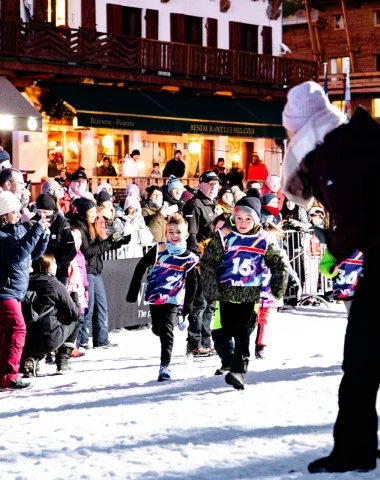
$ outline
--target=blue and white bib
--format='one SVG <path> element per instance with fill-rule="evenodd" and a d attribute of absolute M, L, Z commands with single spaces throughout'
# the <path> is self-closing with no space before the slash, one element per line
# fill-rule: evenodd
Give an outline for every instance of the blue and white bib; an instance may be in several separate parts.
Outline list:
<path fill-rule="evenodd" d="M 263 231 L 254 235 L 243 235 L 224 227 L 219 231 L 225 251 L 220 265 L 218 269 L 218 277 L 219 281 L 222 285 L 231 286 L 253 287 L 262 285 L 262 278 L 264 259 L 268 244 L 268 239 L 267 234 Z"/>
<path fill-rule="evenodd" d="M 358 281 L 363 269 L 363 263 L 364 257 L 363 253 L 358 250 L 347 259 L 340 264 L 338 268 L 338 275 L 333 278 L 333 293 L 334 299 L 350 299 L 354 294 Z"/>
<path fill-rule="evenodd" d="M 173 304 L 183 307 L 185 296 L 185 285 L 186 275 L 199 261 L 198 257 L 192 253 L 186 257 L 175 256 L 168 253 L 165 243 L 158 243 L 157 247 L 156 262 L 151 268 L 148 274 L 147 279 L 145 297 L 145 301 L 150 304 L 160 305 L 163 304 Z"/>

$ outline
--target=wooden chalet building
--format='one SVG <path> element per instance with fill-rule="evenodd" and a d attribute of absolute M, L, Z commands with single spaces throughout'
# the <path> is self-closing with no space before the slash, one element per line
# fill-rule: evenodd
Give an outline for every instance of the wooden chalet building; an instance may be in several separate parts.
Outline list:
<path fill-rule="evenodd" d="M 162 167 L 173 155 L 175 149 L 181 149 L 187 164 L 186 177 L 195 177 L 204 169 L 212 167 L 218 157 L 224 157 L 228 169 L 234 160 L 247 169 L 253 151 L 257 150 L 273 173 L 279 171 L 282 154 L 281 144 L 285 135 L 281 125 L 281 113 L 288 88 L 305 80 L 318 78 L 317 64 L 313 59 L 289 58 L 282 55 L 281 0 L 221 0 L 109 0 L 0 0 L 0 76 L 4 76 L 25 96 L 29 98 L 43 116 L 42 132 L 0 131 L 0 142 L 10 149 L 16 166 L 36 170 L 33 180 L 38 181 L 48 171 L 48 157 L 72 170 L 82 164 L 90 176 L 96 176 L 97 167 L 106 155 L 119 170 L 125 155 L 137 148 L 141 153 L 139 167 L 140 177 L 147 177 L 155 161 Z M 113 179 L 115 186 L 124 187 L 125 179 Z"/>
<path fill-rule="evenodd" d="M 350 65 L 350 76 L 352 112 L 359 105 L 363 106 L 376 118 L 380 120 L 380 1 L 350 0 L 305 0 L 301 9 L 294 14 L 283 19 L 283 42 L 288 46 L 292 53 L 287 55 L 287 58 L 309 58 L 320 62 L 320 82 L 323 83 L 323 72 L 322 63 L 327 62 L 329 99 L 340 108 L 344 108 L 345 69 L 348 58 Z"/>

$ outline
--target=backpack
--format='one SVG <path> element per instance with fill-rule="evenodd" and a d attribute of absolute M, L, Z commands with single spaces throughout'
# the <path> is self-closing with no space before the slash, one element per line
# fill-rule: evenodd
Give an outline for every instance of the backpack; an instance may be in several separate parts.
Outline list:
<path fill-rule="evenodd" d="M 25 323 L 28 326 L 34 324 L 46 315 L 54 310 L 54 306 L 49 307 L 46 311 L 41 314 L 37 313 L 33 308 L 33 304 L 37 297 L 36 291 L 28 291 L 25 298 L 22 303 L 22 311 Z"/>

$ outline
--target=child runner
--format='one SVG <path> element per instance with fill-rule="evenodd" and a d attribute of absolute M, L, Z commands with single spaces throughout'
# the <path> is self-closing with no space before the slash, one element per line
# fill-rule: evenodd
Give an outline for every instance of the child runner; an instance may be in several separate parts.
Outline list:
<path fill-rule="evenodd" d="M 320 271 L 325 277 L 333 279 L 333 296 L 335 300 L 343 300 L 345 306 L 348 314 L 349 314 L 353 298 L 358 281 L 363 269 L 363 265 L 364 257 L 363 253 L 357 250 L 347 259 L 338 265 L 333 257 L 326 248 L 325 252 L 320 264 Z"/>
<path fill-rule="evenodd" d="M 277 312 L 279 307 L 282 307 L 284 303 L 282 298 L 275 297 L 272 292 L 270 283 L 272 274 L 270 270 L 265 264 L 262 275 L 262 283 L 258 314 L 258 326 L 256 339 L 255 354 L 256 359 L 265 359 L 264 350 L 268 343 L 269 333 L 268 323 Z M 277 225 L 266 222 L 263 225 L 264 230 L 268 233 L 271 243 L 277 246 L 283 237 L 284 233 L 281 227 Z M 289 273 L 289 286 L 296 289 L 300 292 L 301 288 L 300 281 L 296 273 L 291 266 L 287 253 L 282 249 L 281 251 Z"/>
<path fill-rule="evenodd" d="M 219 300 L 222 327 L 235 341 L 235 351 L 231 358 L 231 368 L 225 379 L 227 383 L 238 389 L 244 389 L 245 378 L 249 361 L 249 335 L 255 306 L 258 302 L 261 290 L 263 267 L 264 262 L 271 270 L 272 276 L 270 285 L 274 296 L 280 299 L 284 294 L 287 282 L 288 271 L 279 247 L 270 243 L 267 233 L 263 230 L 259 223 L 260 201 L 256 198 L 245 197 L 238 201 L 233 211 L 233 223 L 218 230 L 214 237 L 209 243 L 202 258 L 201 269 L 205 296 L 210 300 Z"/>
<path fill-rule="evenodd" d="M 195 267 L 199 260 L 197 256 L 187 250 L 188 225 L 181 214 L 176 213 L 168 218 L 166 229 L 166 241 L 158 243 L 140 260 L 136 267 L 127 296 L 127 301 L 132 303 L 136 302 L 145 271 L 150 268 L 147 278 L 145 297 L 145 301 L 150 304 L 150 310 L 152 318 L 152 330 L 154 334 L 160 337 L 161 347 L 161 363 L 159 371 L 158 381 L 170 380 L 171 376 L 169 368 L 174 340 L 174 326 L 178 324 L 178 312 L 183 309 L 182 313 L 185 317 L 190 311 L 196 288 L 196 280 Z"/>

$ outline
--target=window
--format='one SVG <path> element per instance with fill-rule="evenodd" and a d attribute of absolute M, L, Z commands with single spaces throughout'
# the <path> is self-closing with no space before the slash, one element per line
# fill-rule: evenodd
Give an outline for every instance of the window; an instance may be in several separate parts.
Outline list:
<path fill-rule="evenodd" d="M 332 101 L 331 103 L 335 106 L 342 112 L 344 113 L 345 109 L 345 101 L 343 100 L 339 100 L 337 101 Z"/>
<path fill-rule="evenodd" d="M 378 53 L 376 56 L 375 54 L 376 64 L 376 71 L 380 71 L 380 56 Z"/>
<path fill-rule="evenodd" d="M 262 32 L 263 44 L 263 54 L 272 55 L 273 51 L 272 44 L 272 27 L 268 26 L 263 26 Z"/>
<path fill-rule="evenodd" d="M 334 24 L 334 28 L 337 29 L 344 29 L 345 27 L 344 17 L 343 14 L 333 15 Z"/>
<path fill-rule="evenodd" d="M 372 100 L 372 116 L 375 118 L 380 118 L 380 98 L 376 98 Z"/>
<path fill-rule="evenodd" d="M 159 28 L 159 14 L 158 10 L 147 9 L 145 18 L 146 22 L 146 38 L 152 39 L 154 40 L 158 40 Z"/>
<path fill-rule="evenodd" d="M 182 14 L 171 13 L 171 41 L 174 42 L 203 46 L 203 39 L 202 18 L 200 17 L 190 16 Z"/>
<path fill-rule="evenodd" d="M 107 4 L 107 33 L 114 35 L 123 35 L 137 37 L 141 37 L 141 8 L 124 7 L 119 5 Z"/>
<path fill-rule="evenodd" d="M 66 0 L 48 0 L 47 5 L 47 19 L 48 23 L 54 23 L 56 26 L 65 25 L 67 24 L 66 17 Z"/>
<path fill-rule="evenodd" d="M 331 58 L 330 60 L 331 74 L 343 73 L 346 71 L 349 61 L 349 57 L 341 57 L 337 58 Z"/>
<path fill-rule="evenodd" d="M 236 22 L 229 22 L 230 28 L 230 49 L 235 50 L 254 53 L 258 53 L 258 26 L 256 25 L 247 24 Z"/>
<path fill-rule="evenodd" d="M 380 25 L 380 11 L 376 11 L 374 12 L 375 14 L 375 25 Z"/>

